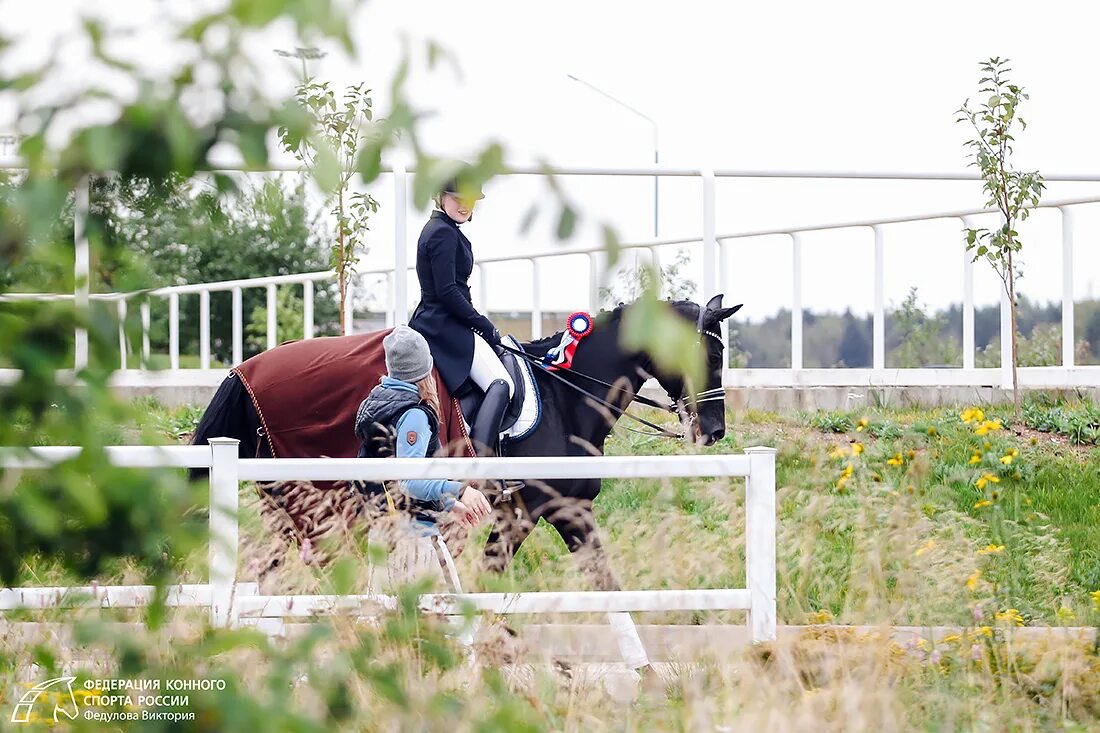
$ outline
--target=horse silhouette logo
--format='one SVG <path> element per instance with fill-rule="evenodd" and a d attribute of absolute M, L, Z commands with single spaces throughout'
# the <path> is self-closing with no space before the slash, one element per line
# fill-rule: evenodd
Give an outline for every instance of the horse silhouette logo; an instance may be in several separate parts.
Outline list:
<path fill-rule="evenodd" d="M 72 683 L 77 679 L 73 676 L 66 676 L 48 680 L 31 688 L 20 698 L 16 705 L 11 718 L 11 723 L 31 723 L 33 708 L 40 697 L 46 696 L 47 701 L 54 701 L 53 722 L 61 722 L 60 714 L 71 720 L 75 720 L 79 714 L 79 709 L 72 688 Z"/>

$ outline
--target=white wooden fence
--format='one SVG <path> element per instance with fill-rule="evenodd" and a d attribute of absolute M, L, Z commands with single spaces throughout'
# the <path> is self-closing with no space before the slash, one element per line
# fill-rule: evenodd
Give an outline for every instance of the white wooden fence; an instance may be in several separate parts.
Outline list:
<path fill-rule="evenodd" d="M 256 584 L 236 582 L 238 559 L 238 494 L 240 481 L 308 480 L 477 479 L 651 478 L 690 477 L 746 477 L 746 589 L 716 589 L 437 594 L 421 595 L 420 606 L 425 611 L 456 614 L 466 607 L 501 614 L 528 614 L 601 612 L 614 613 L 691 610 L 746 610 L 753 642 L 771 641 L 776 638 L 775 448 L 748 447 L 744 454 L 712 455 L 593 457 L 388 459 L 384 461 L 353 459 L 238 459 L 238 440 L 216 437 L 209 446 L 113 447 L 106 450 L 113 465 L 129 467 L 210 468 L 210 526 L 209 583 L 174 586 L 166 599 L 174 607 L 210 607 L 210 622 L 216 626 L 255 625 L 276 630 L 284 618 L 359 611 L 368 616 L 370 608 L 395 608 L 396 598 L 382 595 L 259 595 Z M 32 588 L 0 589 L 0 611 L 81 606 L 131 608 L 146 605 L 154 594 L 152 586 L 87 586 L 78 588 Z M 41 447 L 28 449 L 0 448 L 0 466 L 9 469 L 41 469 L 79 455 L 80 447 Z M 690 554 L 691 547 L 676 550 Z"/>

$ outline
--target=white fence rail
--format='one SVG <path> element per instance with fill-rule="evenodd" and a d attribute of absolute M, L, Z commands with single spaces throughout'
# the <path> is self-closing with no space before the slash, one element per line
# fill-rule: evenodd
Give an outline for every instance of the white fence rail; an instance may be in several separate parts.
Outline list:
<path fill-rule="evenodd" d="M 940 172 L 716 170 L 650 166 L 605 168 L 579 167 L 558 169 L 554 174 L 566 176 L 652 176 L 697 177 L 702 183 L 700 237 L 655 239 L 623 244 L 626 250 L 646 250 L 652 262 L 659 262 L 659 248 L 674 245 L 701 245 L 704 298 L 728 290 L 728 249 L 736 243 L 757 237 L 781 235 L 791 239 L 791 368 L 725 370 L 725 386 L 1012 386 L 1008 302 L 1002 296 L 1000 368 L 975 369 L 974 306 L 974 274 L 971 259 L 960 244 L 957 274 L 963 295 L 962 368 L 924 369 L 886 369 L 884 261 L 891 226 L 921 221 L 958 220 L 959 228 L 976 225 L 975 217 L 997 212 L 979 208 L 925 213 L 908 216 L 716 233 L 715 178 L 846 179 L 916 181 L 979 180 L 974 173 Z M 804 369 L 803 348 L 804 234 L 838 229 L 870 229 L 874 236 L 872 362 L 870 369 Z M 305 338 L 314 337 L 314 285 L 335 278 L 329 271 L 157 288 L 143 293 L 89 295 L 84 288 L 73 295 L 15 294 L 0 296 L 0 301 L 70 298 L 115 301 L 119 319 L 120 369 L 127 370 L 129 346 L 123 326 L 128 300 L 148 296 L 167 299 L 169 312 L 169 364 L 172 371 L 180 370 L 179 337 L 179 300 L 196 294 L 200 300 L 199 370 L 211 368 L 210 322 L 210 293 L 232 291 L 232 362 L 239 363 L 243 356 L 242 290 L 250 288 L 265 288 L 267 297 L 266 347 L 271 349 L 277 342 L 276 287 L 290 285 L 303 288 Z M 1074 207 L 1100 202 L 1100 195 L 1042 202 L 1040 209 L 1058 209 L 1062 219 L 1061 365 L 1022 371 L 1022 384 L 1035 387 L 1100 386 L 1100 367 L 1075 365 L 1073 255 L 1076 239 Z M 394 266 L 365 269 L 360 275 L 385 275 L 388 292 L 387 326 L 407 322 L 408 227 L 406 206 L 409 170 L 394 168 Z M 586 255 L 588 259 L 587 297 L 590 309 L 599 307 L 598 290 L 603 264 L 603 247 L 586 247 L 479 258 L 476 265 L 482 289 L 485 269 L 501 263 L 527 262 L 530 266 L 532 338 L 542 336 L 541 262 L 554 257 Z M 88 201 L 86 182 L 76 197 L 77 282 L 87 275 L 87 241 L 80 225 L 87 213 Z M 149 301 L 141 302 L 142 340 L 140 363 L 143 369 L 149 359 Z M 1100 174 L 1046 174 L 1048 182 L 1100 182 Z M 76 368 L 87 362 L 87 336 L 77 332 Z M 542 168 L 511 168 L 505 175 L 546 175 Z M 221 373 L 209 375 L 204 382 L 215 386 Z M 482 307 L 486 301 L 484 291 L 474 294 Z M 130 375 L 127 383 L 142 383 L 140 376 Z M 350 332 L 352 318 L 346 318 L 345 331 Z M 164 383 L 163 377 L 148 384 Z"/>
<path fill-rule="evenodd" d="M 466 479 L 539 478 L 680 477 L 746 477 L 746 589 L 720 589 L 438 594 L 422 595 L 419 606 L 429 612 L 457 613 L 467 604 L 481 611 L 508 614 L 698 610 L 746 610 L 753 642 L 776 639 L 776 586 L 775 449 L 755 446 L 738 455 L 591 457 L 389 459 L 382 461 L 351 459 L 238 459 L 238 440 L 217 438 L 208 446 L 110 447 L 107 454 L 114 465 L 132 467 L 210 468 L 210 544 L 209 583 L 174 587 L 168 595 L 169 606 L 210 607 L 210 622 L 217 627 L 339 612 L 369 613 L 371 608 L 395 608 L 396 598 L 382 595 L 320 596 L 260 596 L 254 583 L 236 583 L 238 556 L 238 494 L 240 481 L 299 480 L 367 480 L 462 478 Z M 153 594 L 151 586 L 91 586 L 80 588 L 34 588 L 0 589 L 0 610 L 53 608 L 78 605 L 123 608 L 146 606 Z M 0 449 L 0 466 L 9 469 L 41 469 L 79 455 L 79 447 L 44 447 L 27 449 Z"/>

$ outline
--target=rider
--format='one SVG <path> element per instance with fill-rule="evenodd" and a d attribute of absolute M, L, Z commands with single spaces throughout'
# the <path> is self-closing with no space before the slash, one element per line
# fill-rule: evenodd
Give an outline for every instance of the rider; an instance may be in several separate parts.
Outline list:
<path fill-rule="evenodd" d="M 433 361 L 426 342 L 415 330 L 399 325 L 383 339 L 387 373 L 360 406 L 355 420 L 355 432 L 361 443 L 359 457 L 422 457 L 434 455 L 439 446 L 438 433 L 439 399 L 432 370 Z M 395 498 L 389 488 L 375 484 L 368 492 L 383 496 L 402 526 L 395 527 L 376 522 L 369 534 L 369 543 L 391 547 L 384 578 L 372 578 L 372 588 L 387 584 L 397 586 L 425 575 L 441 580 L 441 566 L 447 567 L 452 586 L 458 585 L 453 562 L 437 526 L 438 517 L 445 511 L 451 511 L 461 523 L 470 528 L 491 512 L 489 503 L 479 489 L 463 482 L 440 480 L 408 480 L 400 483 L 400 495 Z M 410 533 L 405 518 L 413 519 Z M 397 513 L 398 503 L 405 511 Z M 372 564 L 372 577 L 378 572 Z"/>
<path fill-rule="evenodd" d="M 471 431 L 471 439 L 479 455 L 493 455 L 501 423 L 515 388 L 512 378 L 496 353 L 501 341 L 500 333 L 488 318 L 474 308 L 468 280 L 475 265 L 471 242 L 460 230 L 460 226 L 471 219 L 476 201 L 485 198 L 479 188 L 466 185 L 459 178 L 447 181 L 435 199 L 436 208 L 421 232 L 417 250 L 416 269 L 421 289 L 421 300 L 408 324 L 427 340 L 444 383 L 453 395 L 468 378 L 484 391 L 484 397 Z"/>

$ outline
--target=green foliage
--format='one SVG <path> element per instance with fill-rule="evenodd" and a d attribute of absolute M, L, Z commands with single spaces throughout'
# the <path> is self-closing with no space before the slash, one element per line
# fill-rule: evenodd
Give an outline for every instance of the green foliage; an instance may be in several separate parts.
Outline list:
<path fill-rule="evenodd" d="M 296 101 L 310 121 L 307 128 L 284 126 L 279 128 L 279 138 L 283 148 L 297 159 L 333 205 L 331 212 L 335 225 L 331 248 L 331 262 L 338 279 L 341 328 L 344 324 L 347 282 L 362 254 L 366 253 L 363 246 L 370 216 L 378 211 L 379 204 L 369 193 L 352 191 L 351 187 L 361 143 L 374 122 L 373 101 L 364 83 L 348 87 L 340 100 L 327 83 L 304 79 L 295 92 Z"/>
<path fill-rule="evenodd" d="M 896 364 L 901 367 L 919 367 L 933 365 L 957 364 L 961 362 L 961 354 L 954 341 L 944 339 L 941 334 L 948 329 L 947 318 L 942 314 L 927 315 L 918 300 L 917 289 L 913 287 L 898 309 L 892 312 L 892 317 L 899 344 L 894 353 Z"/>
<path fill-rule="evenodd" d="M 682 275 L 683 268 L 690 262 L 689 252 L 682 248 L 677 251 L 674 261 L 657 269 L 639 261 L 636 267 L 626 267 L 617 272 L 615 284 L 599 288 L 600 301 L 605 303 L 632 302 L 648 290 L 652 289 L 670 300 L 689 300 L 694 297 L 697 289 L 696 283 Z"/>
<path fill-rule="evenodd" d="M 855 423 L 850 415 L 845 413 L 823 411 L 815 413 L 810 420 L 810 424 L 818 430 L 828 433 L 846 433 L 852 431 L 855 427 Z"/>
<path fill-rule="evenodd" d="M 997 229 L 966 229 L 966 251 L 974 251 L 974 261 L 984 258 L 1001 279 L 1012 309 L 1012 345 L 1014 393 L 1017 413 L 1020 407 L 1017 368 L 1019 363 L 1016 336 L 1016 281 L 1022 274 L 1015 256 L 1023 248 L 1015 226 L 1028 217 L 1029 208 L 1037 205 L 1045 185 L 1039 172 L 1022 172 L 1014 170 L 1010 161 L 1013 150 L 1013 127 L 1017 119 L 1017 106 L 1029 96 L 1008 78 L 1008 60 L 994 57 L 981 65 L 982 72 L 988 75 L 979 80 L 980 93 L 991 95 L 976 108 L 971 108 L 969 100 L 958 110 L 958 122 L 969 122 L 978 136 L 967 142 L 972 158 L 971 164 L 980 170 L 988 206 L 999 211 L 1003 224 Z M 1020 130 L 1026 129 L 1026 122 L 1019 117 Z"/>
<path fill-rule="evenodd" d="M 1088 401 L 1083 401 L 1071 406 L 1062 400 L 1052 401 L 1036 398 L 1025 402 L 1023 408 L 1022 419 L 1025 425 L 1041 432 L 1065 435 L 1073 445 L 1100 444 L 1100 407 Z"/>

